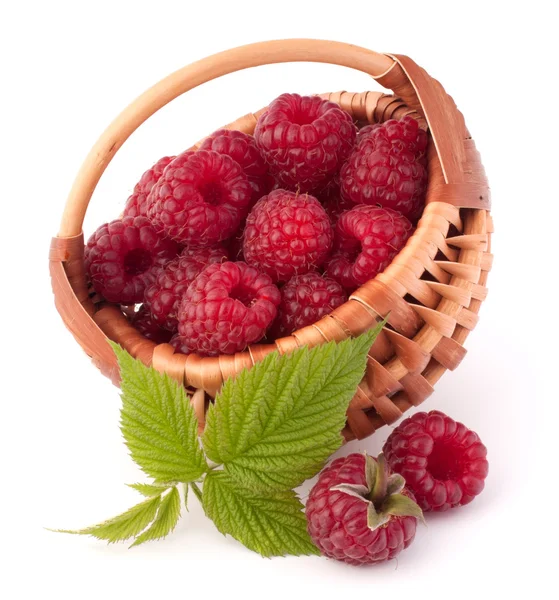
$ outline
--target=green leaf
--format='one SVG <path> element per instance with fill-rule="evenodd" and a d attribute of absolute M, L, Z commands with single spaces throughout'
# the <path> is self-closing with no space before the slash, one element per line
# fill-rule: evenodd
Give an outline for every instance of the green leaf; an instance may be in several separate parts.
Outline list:
<path fill-rule="evenodd" d="M 221 533 L 230 535 L 250 549 L 264 556 L 304 555 L 319 554 L 318 550 L 312 543 L 308 534 L 306 518 L 302 511 L 303 506 L 293 491 L 285 491 L 266 496 L 262 496 L 241 487 L 223 471 L 212 471 L 205 477 L 203 489 L 203 505 L 206 515 L 213 520 L 216 526 Z"/>
<path fill-rule="evenodd" d="M 134 542 L 130 547 L 137 546 L 147 541 L 160 539 L 168 535 L 175 527 L 179 518 L 181 509 L 180 496 L 177 488 L 173 487 L 169 493 L 162 498 L 156 517 L 151 526 L 138 536 Z"/>
<path fill-rule="evenodd" d="M 62 533 L 86 535 L 90 535 L 99 539 L 106 540 L 110 543 L 126 540 L 136 536 L 148 526 L 154 519 L 162 499 L 158 496 L 146 500 L 118 516 L 96 525 L 79 530 L 55 530 Z"/>
<path fill-rule="evenodd" d="M 199 478 L 208 468 L 198 441 L 196 416 L 183 387 L 167 375 L 145 366 L 142 362 L 133 358 L 119 346 L 111 342 L 120 366 L 123 407 L 121 411 L 121 430 L 132 457 L 143 471 L 155 479 L 164 482 L 188 482 Z"/>
<path fill-rule="evenodd" d="M 353 339 L 349 339 L 337 344 L 332 342 L 309 349 L 305 347 L 283 356 L 274 352 L 249 370 L 242 371 L 235 379 L 226 381 L 214 405 L 210 405 L 203 440 L 204 449 L 211 460 L 225 465 L 225 471 L 240 484 L 251 489 L 283 490 L 295 487 L 318 472 L 326 460 L 342 443 L 341 431 L 345 424 L 347 408 L 364 374 L 368 352 L 380 328 Z"/>
<path fill-rule="evenodd" d="M 202 494 L 202 493 L 200 489 L 196 483 L 193 482 L 189 484 L 189 486 L 201 504 L 203 503 Z"/>
<path fill-rule="evenodd" d="M 134 489 L 146 497 L 159 496 L 170 487 L 166 485 L 156 485 L 140 483 L 134 484 L 127 484 L 130 488 Z"/>

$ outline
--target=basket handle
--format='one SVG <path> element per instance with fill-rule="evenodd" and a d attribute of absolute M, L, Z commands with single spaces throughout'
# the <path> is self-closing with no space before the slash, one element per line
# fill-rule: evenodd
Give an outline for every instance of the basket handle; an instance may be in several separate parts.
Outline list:
<path fill-rule="evenodd" d="M 135 130 L 155 112 L 180 95 L 202 84 L 224 75 L 248 68 L 268 64 L 291 62 L 314 62 L 335 64 L 359 70 L 376 78 L 384 75 L 396 64 L 393 58 L 361 47 L 339 42 L 309 39 L 290 39 L 261 42 L 235 48 L 213 55 L 181 68 L 160 81 L 132 102 L 106 129 L 86 157 L 75 179 L 66 204 L 59 231 L 59 237 L 72 237 L 80 234 L 89 201 L 101 176 L 118 150 Z"/>

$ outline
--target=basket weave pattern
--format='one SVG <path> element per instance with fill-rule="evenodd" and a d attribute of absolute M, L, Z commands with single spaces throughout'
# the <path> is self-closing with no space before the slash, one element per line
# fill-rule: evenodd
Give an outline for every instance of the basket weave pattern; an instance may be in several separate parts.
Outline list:
<path fill-rule="evenodd" d="M 272 351 L 288 352 L 304 344 L 313 345 L 361 334 L 389 314 L 388 323 L 370 350 L 366 374 L 349 406 L 345 439 L 365 438 L 385 423 L 397 421 L 406 410 L 423 402 L 432 392 L 435 383 L 447 369 L 454 370 L 465 355 L 464 342 L 478 320 L 479 309 L 486 296 L 487 275 L 491 267 L 490 240 L 492 229 L 489 188 L 480 158 L 459 111 L 439 83 L 406 56 L 383 55 L 345 44 L 315 40 L 285 40 L 242 47 L 205 59 L 176 72 L 146 92 L 113 122 L 95 145 L 79 173 L 67 203 L 59 235 L 53 238 L 50 254 L 50 269 L 56 306 L 69 330 L 100 370 L 118 384 L 118 367 L 105 337 L 114 340 L 145 363 L 170 374 L 188 388 L 202 428 L 208 396 L 214 396 L 225 379 L 254 364 Z M 363 70 L 394 94 L 373 92 L 321 94 L 351 114 L 357 121 L 375 123 L 410 114 L 430 131 L 432 140 L 429 146 L 427 205 L 416 231 L 386 271 L 354 292 L 346 303 L 316 323 L 270 345 L 255 344 L 237 355 L 202 358 L 196 355 L 175 354 L 170 344 L 155 345 L 131 326 L 119 307 L 92 299 L 87 288 L 83 260 L 84 241 L 81 229 L 86 208 L 97 182 L 118 148 L 141 123 L 172 99 L 199 84 L 231 71 L 263 64 L 298 60 L 335 63 Z M 226 127 L 252 133 L 262 110 L 240 118 Z"/>

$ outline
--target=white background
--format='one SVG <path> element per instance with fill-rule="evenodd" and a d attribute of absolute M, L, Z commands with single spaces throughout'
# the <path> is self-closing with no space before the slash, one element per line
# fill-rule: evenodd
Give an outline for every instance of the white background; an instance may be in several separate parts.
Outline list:
<path fill-rule="evenodd" d="M 493 592 L 536 591 L 551 583 L 558 517 L 552 496 L 557 490 L 557 294 L 554 288 L 557 272 L 558 162 L 556 22 L 549 13 L 551 2 L 338 2 L 271 1 L 249 2 L 48 1 L 3 3 L 0 12 L 0 55 L 3 89 L 0 96 L 0 199 L 2 377 L 0 422 L 1 468 L 0 548 L 3 552 L 0 595 L 5 598 L 129 598 L 181 597 L 306 598 L 338 598 L 353 592 L 376 598 L 389 594 L 417 598 L 487 598 Z M 48 532 L 43 527 L 73 528 L 92 524 L 127 508 L 139 499 L 125 484 L 144 479 L 127 455 L 118 430 L 119 404 L 118 391 L 94 369 L 63 326 L 52 302 L 47 261 L 49 238 L 56 234 L 66 195 L 80 163 L 99 134 L 118 112 L 148 86 L 181 66 L 215 52 L 252 41 L 289 37 L 312 37 L 346 41 L 377 50 L 408 54 L 442 82 L 463 112 L 483 158 L 493 191 L 495 264 L 479 326 L 467 341 L 468 355 L 456 372 L 446 374 L 422 408 L 440 408 L 478 432 L 489 449 L 490 474 L 485 491 L 471 506 L 428 518 L 428 528 L 419 528 L 415 543 L 396 560 L 373 568 L 357 569 L 319 557 L 264 560 L 215 530 L 192 497 L 190 509 L 168 540 L 134 548 Z M 100 223 L 117 216 L 140 173 L 162 155 L 179 152 L 215 128 L 265 104 L 283 91 L 311 92 L 378 89 L 366 75 L 337 67 L 300 64 L 265 67 L 232 75 L 186 94 L 148 122 L 119 152 L 96 191 L 85 224 L 86 236 Z M 376 455 L 389 432 L 387 427 L 368 440 L 346 446 L 344 453 L 365 449 Z"/>

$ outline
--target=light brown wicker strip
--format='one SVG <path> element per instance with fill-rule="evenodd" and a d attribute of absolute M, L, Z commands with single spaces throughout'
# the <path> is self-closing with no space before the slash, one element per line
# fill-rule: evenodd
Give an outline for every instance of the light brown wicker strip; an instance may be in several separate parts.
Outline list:
<path fill-rule="evenodd" d="M 63 215 L 59 235 L 53 239 L 50 255 L 50 270 L 57 309 L 73 335 L 101 371 L 118 384 L 118 368 L 105 337 L 115 340 L 143 362 L 169 374 L 187 387 L 202 428 L 208 395 L 213 397 L 225 379 L 252 365 L 274 350 L 284 353 L 306 344 L 310 346 L 362 333 L 388 314 L 388 324 L 370 350 L 367 372 L 351 404 L 344 433 L 345 439 L 363 438 L 385 423 L 394 423 L 409 407 L 418 405 L 433 392 L 433 386 L 446 369 L 455 369 L 465 355 L 464 341 L 477 322 L 481 302 L 486 296 L 487 273 L 491 267 L 490 236 L 494 228 L 489 214 L 490 192 L 480 158 L 459 111 L 442 86 L 409 58 L 401 55 L 383 55 L 347 44 L 317 40 L 280 40 L 241 47 L 209 57 L 173 73 L 138 98 L 112 123 L 92 149 L 76 178 Z M 172 346 L 147 341 L 131 326 L 120 308 L 91 297 L 85 281 L 82 227 L 84 215 L 97 182 L 118 149 L 142 122 L 177 96 L 209 80 L 234 71 L 263 64 L 293 61 L 329 62 L 357 69 L 370 75 L 395 94 L 338 92 L 321 95 L 339 104 L 358 121 L 374 123 L 410 114 L 429 130 L 433 140 L 428 153 L 429 182 L 425 212 L 412 238 L 386 271 L 354 292 L 348 302 L 323 319 L 271 344 L 251 346 L 246 352 L 212 358 L 175 354 Z M 252 133 L 262 109 L 242 117 L 226 127 Z"/>

